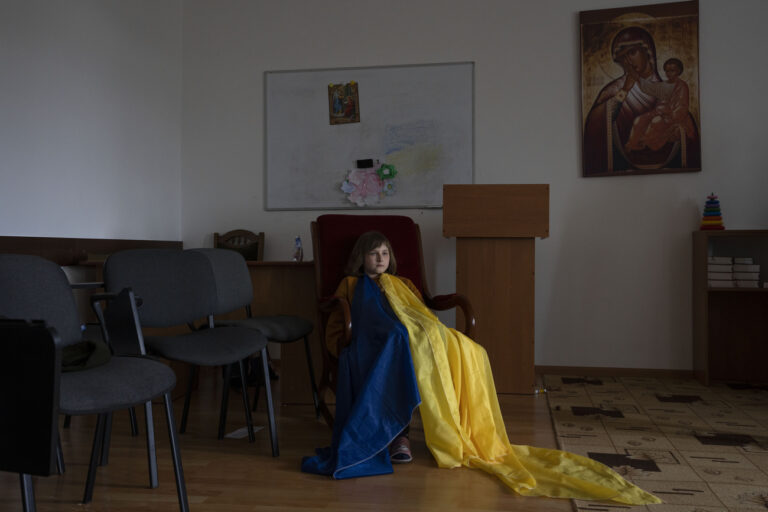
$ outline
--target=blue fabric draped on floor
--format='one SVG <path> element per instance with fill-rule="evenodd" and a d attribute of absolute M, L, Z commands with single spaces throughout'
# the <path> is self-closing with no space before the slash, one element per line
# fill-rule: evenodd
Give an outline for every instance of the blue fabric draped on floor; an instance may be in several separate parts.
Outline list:
<path fill-rule="evenodd" d="M 387 446 L 410 422 L 413 410 L 421 403 L 408 342 L 408 332 L 397 318 L 378 286 L 368 276 L 358 279 L 351 311 L 353 323 L 351 344 L 340 352 L 336 400 L 336 412 L 331 446 L 318 449 L 315 457 L 304 457 L 301 471 L 331 476 L 336 479 L 387 474 L 393 471 Z"/>

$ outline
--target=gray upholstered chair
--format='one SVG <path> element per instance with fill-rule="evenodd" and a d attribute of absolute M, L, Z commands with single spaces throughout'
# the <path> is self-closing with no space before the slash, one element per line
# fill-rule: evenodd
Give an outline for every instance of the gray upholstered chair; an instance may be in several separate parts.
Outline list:
<path fill-rule="evenodd" d="M 0 470 L 20 473 L 20 478 L 23 512 L 31 512 L 36 510 L 32 476 L 48 476 L 56 472 L 56 454 L 60 376 L 60 340 L 53 329 L 46 326 L 44 322 L 0 319 L 0 401 L 3 405 L 4 412 L 0 419 Z"/>
<path fill-rule="evenodd" d="M 246 318 L 233 320 L 218 320 L 216 325 L 224 325 L 242 327 L 259 331 L 271 342 L 281 343 L 289 343 L 303 339 L 306 354 L 313 401 L 317 418 L 320 418 L 319 400 L 308 338 L 315 326 L 311 322 L 301 317 L 292 315 L 253 316 L 251 306 L 253 299 L 253 286 L 246 262 L 240 254 L 231 250 L 215 249 L 191 249 L 206 256 L 213 266 L 219 291 L 219 313 L 224 313 L 245 307 Z M 259 392 L 257 387 L 254 399 L 254 409 L 256 408 Z M 269 379 L 265 375 L 264 382 L 269 383 Z"/>
<path fill-rule="evenodd" d="M 128 289 L 141 299 L 141 306 L 133 304 L 131 308 L 138 316 L 133 322 L 138 343 L 150 353 L 171 360 L 187 363 L 191 368 L 180 427 L 180 433 L 185 433 L 193 386 L 199 366 L 223 366 L 225 383 L 230 381 L 231 366 L 238 363 L 242 384 L 242 393 L 249 439 L 252 443 L 255 438 L 249 404 L 245 372 L 243 361 L 252 354 L 259 353 L 266 348 L 267 340 L 260 332 L 236 327 L 214 328 L 213 316 L 217 308 L 217 286 L 209 260 L 202 254 L 192 251 L 164 249 L 134 249 L 114 253 L 105 261 L 104 274 L 105 290 L 109 293 L 118 293 Z M 143 336 L 142 327 L 164 328 L 185 325 L 190 328 L 183 334 Z M 223 440 L 226 423 L 229 389 L 229 385 L 224 385 L 219 421 L 218 438 Z M 276 429 L 270 428 L 273 456 L 279 455 Z M 270 409 L 269 414 L 273 421 L 273 413 Z M 195 326 L 202 319 L 202 325 Z"/>
<path fill-rule="evenodd" d="M 144 357 L 112 357 L 103 364 L 83 370 L 62 372 L 60 388 L 59 413 L 73 416 L 96 414 L 98 417 L 83 503 L 92 501 L 96 473 L 104 443 L 107 419 L 113 412 L 144 404 L 147 415 L 147 432 L 151 487 L 157 487 L 157 472 L 154 448 L 154 435 L 151 404 L 152 399 L 162 397 L 165 406 L 179 502 L 181 511 L 188 511 L 188 503 L 175 427 L 170 392 L 176 384 L 175 374 L 166 364 Z M 43 320 L 58 332 L 63 350 L 83 341 L 77 309 L 69 283 L 62 269 L 53 262 L 32 255 L 0 254 L 0 315 L 12 318 Z"/>
<path fill-rule="evenodd" d="M 250 306 L 253 296 L 253 290 L 248 269 L 244 258 L 240 253 L 226 249 L 193 249 L 189 251 L 203 255 L 209 262 L 213 271 L 216 284 L 216 298 L 215 315 L 225 315 L 244 307 L 250 310 Z M 269 372 L 267 346 L 259 351 L 261 363 L 261 374 L 262 380 L 265 384 L 265 392 L 270 430 L 276 432 Z M 225 327 L 252 330 L 245 320 L 239 321 L 222 320 L 214 318 L 214 325 L 218 328 Z M 253 411 L 256 407 L 260 391 L 258 386 L 255 391 Z M 256 331 L 267 337 L 265 333 L 256 327 Z"/>

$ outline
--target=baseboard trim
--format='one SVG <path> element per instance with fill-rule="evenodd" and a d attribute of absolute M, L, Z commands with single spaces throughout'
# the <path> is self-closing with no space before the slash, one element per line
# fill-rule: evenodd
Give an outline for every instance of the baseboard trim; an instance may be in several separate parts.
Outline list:
<path fill-rule="evenodd" d="M 545 375 L 573 375 L 593 377 L 606 377 L 610 376 L 625 377 L 655 377 L 678 378 L 694 378 L 694 370 L 649 369 L 635 368 L 593 367 L 553 366 L 549 366 L 535 365 L 535 371 L 538 376 Z"/>

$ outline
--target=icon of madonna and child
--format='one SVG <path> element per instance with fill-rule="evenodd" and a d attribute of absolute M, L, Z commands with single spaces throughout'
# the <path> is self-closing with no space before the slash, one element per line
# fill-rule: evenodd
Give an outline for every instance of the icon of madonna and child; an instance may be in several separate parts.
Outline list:
<path fill-rule="evenodd" d="M 701 168 L 699 129 L 690 109 L 691 95 L 688 84 L 682 77 L 687 65 L 681 57 L 669 56 L 661 63 L 665 78 L 658 72 L 656 44 L 648 30 L 638 26 L 630 26 L 620 29 L 611 40 L 610 56 L 623 73 L 603 87 L 597 95 L 584 121 L 583 134 L 583 176 L 604 176 L 668 172 L 697 171 Z"/>

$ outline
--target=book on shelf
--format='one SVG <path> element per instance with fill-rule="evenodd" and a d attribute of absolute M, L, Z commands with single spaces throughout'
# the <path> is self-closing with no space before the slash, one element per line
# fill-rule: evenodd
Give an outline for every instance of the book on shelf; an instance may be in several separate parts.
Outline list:
<path fill-rule="evenodd" d="M 729 264 L 708 264 L 708 272 L 729 272 L 729 273 L 733 271 L 733 265 Z"/>
<path fill-rule="evenodd" d="M 733 258 L 733 263 L 738 264 L 752 264 L 754 263 L 753 258 L 749 257 L 737 257 Z"/>
<path fill-rule="evenodd" d="M 707 260 L 709 264 L 731 264 L 734 262 L 732 257 L 726 256 L 709 256 Z"/>
<path fill-rule="evenodd" d="M 733 264 L 733 272 L 760 272 L 760 265 L 756 264 Z"/>
<path fill-rule="evenodd" d="M 724 281 L 730 281 L 734 279 L 733 273 L 729 272 L 708 272 L 708 280 Z"/>
<path fill-rule="evenodd" d="M 734 282 L 737 288 L 758 288 L 759 286 L 759 281 L 755 280 L 735 280 Z"/>
<path fill-rule="evenodd" d="M 736 272 L 734 271 L 732 275 L 734 280 L 750 280 L 759 281 L 759 272 Z"/>
<path fill-rule="evenodd" d="M 707 285 L 711 288 L 734 288 L 736 283 L 732 280 L 709 280 Z"/>

